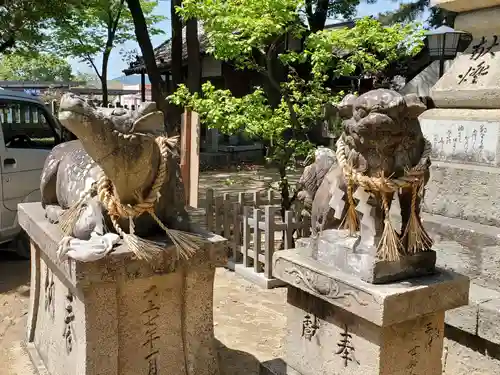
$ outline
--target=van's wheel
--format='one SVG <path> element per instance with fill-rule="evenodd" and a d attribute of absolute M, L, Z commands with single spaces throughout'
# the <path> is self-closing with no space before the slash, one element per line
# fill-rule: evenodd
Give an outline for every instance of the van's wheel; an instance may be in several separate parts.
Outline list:
<path fill-rule="evenodd" d="M 16 247 L 16 254 L 17 254 L 21 257 L 26 259 L 30 259 L 31 250 L 30 249 L 30 239 L 26 232 L 24 230 L 20 230 L 22 231 L 16 236 L 14 240 L 14 244 Z"/>

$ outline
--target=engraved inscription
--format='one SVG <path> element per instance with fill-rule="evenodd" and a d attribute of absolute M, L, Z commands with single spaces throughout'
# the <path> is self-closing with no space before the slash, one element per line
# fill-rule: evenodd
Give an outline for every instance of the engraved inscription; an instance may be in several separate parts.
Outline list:
<path fill-rule="evenodd" d="M 73 347 L 73 334 L 74 336 L 73 322 L 75 318 L 74 315 L 72 303 L 74 298 L 72 294 L 68 293 L 66 297 L 65 315 L 64 322 L 64 329 L 63 336 L 65 340 L 66 350 L 68 354 L 72 351 Z"/>
<path fill-rule="evenodd" d="M 490 71 L 490 65 L 483 61 L 481 61 L 475 65 L 469 66 L 466 72 L 458 75 L 458 84 L 468 83 L 473 84 L 477 84 L 480 78 L 481 77 L 487 75 Z M 480 41 L 476 44 L 472 46 L 472 51 L 470 59 L 475 62 L 486 55 L 495 56 L 495 51 L 494 53 L 493 48 L 500 45 L 498 36 L 494 35 L 489 41 L 484 35 Z"/>
<path fill-rule="evenodd" d="M 343 360 L 344 366 L 347 367 L 350 362 L 355 362 L 357 365 L 360 362 L 355 359 L 354 354 L 355 349 L 352 343 L 352 336 L 349 332 L 347 325 L 344 325 L 344 331 L 340 335 L 341 337 L 338 343 L 337 342 L 338 349 L 335 354 L 340 355 Z"/>
<path fill-rule="evenodd" d="M 45 310 L 48 312 L 52 319 L 54 319 L 55 313 L 54 296 L 55 298 L 55 289 L 54 276 L 47 265 L 45 276 L 45 285 L 44 283 L 45 289 Z"/>
<path fill-rule="evenodd" d="M 439 340 L 440 335 L 440 331 L 437 327 L 433 326 L 432 322 L 428 322 L 430 323 L 427 323 L 425 329 L 425 333 L 427 337 L 426 347 L 427 349 L 431 349 L 434 342 L 438 340 Z"/>
<path fill-rule="evenodd" d="M 360 298 L 357 292 L 353 290 L 342 290 L 338 282 L 329 278 L 307 270 L 302 271 L 297 267 L 293 266 L 284 270 L 284 273 L 294 277 L 294 284 L 297 286 L 302 286 L 314 293 L 318 294 L 328 299 L 335 300 L 340 300 L 346 306 L 350 306 L 349 297 L 355 301 L 360 305 L 365 306 L 369 304 Z"/>
<path fill-rule="evenodd" d="M 144 333 L 146 338 L 142 345 L 146 348 L 147 351 L 145 357 L 144 357 L 148 364 L 148 375 L 156 375 L 159 373 L 158 366 L 158 357 L 159 351 L 156 346 L 155 343 L 160 337 L 158 333 L 158 326 L 156 321 L 159 316 L 159 307 L 156 303 L 156 299 L 158 295 L 157 289 L 155 285 L 144 292 L 144 298 L 147 302 L 147 308 L 141 314 L 143 318 Z"/>
<path fill-rule="evenodd" d="M 317 318 L 313 314 L 312 318 L 310 314 L 306 314 L 304 317 L 302 325 L 302 337 L 310 341 L 315 334 L 319 326 Z"/>
<path fill-rule="evenodd" d="M 438 160 L 449 161 L 454 159 L 468 162 L 493 164 L 497 163 L 497 144 L 499 125 L 497 122 L 485 122 L 462 120 L 431 120 L 422 120 L 422 131 L 428 134 L 432 140 L 432 147 L 431 157 Z"/>
<path fill-rule="evenodd" d="M 410 355 L 410 360 L 407 366 L 406 365 L 407 374 L 410 375 L 418 375 L 417 371 L 419 370 L 417 369 L 418 363 L 418 350 L 421 346 L 414 346 L 413 348 L 408 351 L 409 357 Z"/>
<path fill-rule="evenodd" d="M 498 36 L 494 35 L 490 43 L 488 41 L 485 36 L 483 36 L 478 44 L 472 46 L 472 53 L 470 59 L 472 60 L 476 60 L 485 55 L 489 53 L 493 56 L 494 56 L 494 51 L 493 53 L 492 49 L 500 44 L 498 41 Z"/>
<path fill-rule="evenodd" d="M 488 74 L 489 72 L 490 65 L 487 64 L 483 61 L 482 61 L 474 67 L 469 67 L 465 74 L 461 74 L 457 77 L 459 78 L 458 84 L 466 83 L 469 82 L 473 84 L 477 83 L 479 78 Z"/>

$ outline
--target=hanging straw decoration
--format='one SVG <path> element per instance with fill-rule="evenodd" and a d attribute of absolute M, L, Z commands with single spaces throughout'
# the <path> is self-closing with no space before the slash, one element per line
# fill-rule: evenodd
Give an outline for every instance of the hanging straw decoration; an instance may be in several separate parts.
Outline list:
<path fill-rule="evenodd" d="M 186 259 L 194 254 L 205 240 L 199 235 L 178 230 L 174 230 L 166 227 L 157 216 L 154 211 L 155 205 L 160 197 L 160 191 L 167 176 L 167 162 L 170 149 L 176 143 L 176 139 L 161 136 L 154 139 L 159 147 L 162 158 L 155 180 L 147 197 L 136 196 L 139 203 L 132 205 L 122 205 L 115 193 L 112 181 L 103 174 L 95 185 L 74 205 L 64 213 L 60 226 L 64 233 L 71 233 L 76 222 L 84 207 L 87 199 L 96 194 L 107 210 L 114 228 L 130 249 L 139 259 L 150 260 L 157 254 L 165 250 L 165 245 L 138 237 L 134 232 L 133 219 L 145 213 L 149 214 L 173 242 L 177 250 L 177 258 L 182 257 Z M 129 218 L 129 233 L 124 232 L 119 223 L 120 218 Z"/>
<path fill-rule="evenodd" d="M 83 194 L 80 199 L 62 213 L 59 219 L 58 225 L 61 230 L 65 236 L 71 236 L 73 232 L 73 229 L 81 215 L 86 207 L 86 203 L 88 199 L 95 195 L 95 184 L 91 189 Z"/>
<path fill-rule="evenodd" d="M 381 260 L 392 261 L 398 260 L 402 254 L 412 254 L 428 250 L 432 245 L 432 241 L 423 227 L 416 210 L 418 193 L 423 191 L 423 178 L 429 166 L 429 158 L 432 147 L 431 143 L 425 138 L 425 146 L 419 162 L 413 167 L 405 172 L 404 176 L 397 178 L 387 178 L 383 175 L 378 177 L 370 177 L 358 171 L 349 164 L 346 156 L 350 150 L 341 136 L 337 142 L 336 156 L 339 164 L 342 168 L 347 184 L 349 209 L 346 218 L 346 225 L 352 236 L 353 228 L 358 228 L 359 224 L 355 225 L 357 217 L 354 206 L 354 200 L 352 196 L 352 186 L 357 185 L 366 190 L 380 194 L 385 215 L 383 233 L 377 249 L 377 255 Z M 401 189 L 407 189 L 412 188 L 411 215 L 404 233 L 408 240 L 408 249 L 405 248 L 390 219 L 389 206 L 389 199 Z"/>
<path fill-rule="evenodd" d="M 354 181 L 350 175 L 348 179 L 347 192 L 348 208 L 345 216 L 343 221 L 344 223 L 344 229 L 349 229 L 349 236 L 355 236 L 357 231 L 359 230 L 359 224 L 360 226 L 358 214 L 356 210 L 355 202 L 353 197 Z"/>
<path fill-rule="evenodd" d="M 384 219 L 384 228 L 381 239 L 378 246 L 377 251 L 377 256 L 380 260 L 385 261 L 397 261 L 400 257 L 403 247 L 402 243 L 400 240 L 399 236 L 395 230 L 390 217 L 389 196 L 385 193 L 381 193 L 385 218 Z M 390 196 L 392 199 L 392 192 Z"/>
<path fill-rule="evenodd" d="M 418 192 L 423 189 L 423 183 L 419 181 L 413 184 L 412 189 L 411 210 L 410 217 L 404 232 L 403 237 L 406 241 L 407 245 L 407 254 L 414 254 L 419 252 L 426 251 L 432 247 L 433 241 L 425 230 L 419 217 L 417 214 L 417 204 Z"/>

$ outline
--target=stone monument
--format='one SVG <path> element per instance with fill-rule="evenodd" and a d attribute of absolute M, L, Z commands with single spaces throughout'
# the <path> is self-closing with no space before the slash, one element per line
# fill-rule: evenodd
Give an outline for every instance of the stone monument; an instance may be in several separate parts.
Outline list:
<path fill-rule="evenodd" d="M 377 89 L 356 97 L 350 94 L 338 105 L 338 112 L 344 119 L 344 131 L 337 143 L 335 163 L 331 164 L 313 198 L 311 212 L 314 233 L 312 239 L 300 241 L 298 249 L 276 252 L 273 257 L 273 272 L 276 277 L 288 283 L 286 353 L 287 373 L 305 375 L 321 374 L 406 375 L 441 375 L 445 311 L 468 304 L 469 278 L 435 267 L 436 253 L 431 249 L 432 242 L 420 220 L 420 208 L 429 174 L 431 146 L 421 132 L 418 117 L 427 108 L 415 95 L 403 96 L 392 90 Z M 396 225 L 395 217 L 399 217 L 400 229 Z M 320 168 L 313 169 L 317 175 Z"/>
<path fill-rule="evenodd" d="M 500 308 L 500 193 L 498 187 L 500 183 L 500 72 L 498 63 L 500 59 L 500 25 L 497 20 L 500 13 L 500 0 L 431 0 L 431 5 L 458 13 L 452 28 L 472 34 L 472 40 L 467 50 L 458 56 L 430 92 L 430 96 L 436 107 L 426 111 L 419 118 L 423 133 L 433 145 L 431 175 L 426 191 L 424 209 L 425 225 L 436 241 L 436 246 L 439 250 L 438 263 L 471 277 L 470 304 L 446 314 L 446 322 L 451 328 L 452 334 L 446 342 L 448 357 L 445 375 L 451 375 L 472 373 L 487 374 L 500 372 L 500 347 Z"/>
<path fill-rule="evenodd" d="M 172 375 L 218 375 L 219 370 L 213 335 L 212 297 L 215 266 L 225 264 L 227 240 L 197 228 L 192 224 L 184 206 L 184 194 L 179 171 L 176 140 L 163 135 L 163 115 L 156 111 L 154 103 L 146 103 L 137 111 L 98 108 L 71 93 L 62 96 L 59 114 L 62 124 L 79 138 L 55 147 L 46 161 L 41 181 L 42 202 L 19 205 L 19 222 L 31 239 L 31 286 L 27 342 L 27 348 L 33 362 L 42 374 L 59 375 Z"/>

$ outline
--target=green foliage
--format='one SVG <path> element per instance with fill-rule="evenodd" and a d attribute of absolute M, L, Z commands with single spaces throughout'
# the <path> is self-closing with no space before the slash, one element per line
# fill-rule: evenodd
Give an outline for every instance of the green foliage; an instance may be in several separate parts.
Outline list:
<path fill-rule="evenodd" d="M 441 8 L 434 7 L 430 7 L 430 0 L 412 0 L 414 1 L 401 3 L 398 9 L 391 11 L 379 14 L 378 18 L 380 22 L 386 25 L 397 23 L 404 23 L 413 22 L 423 14 L 426 10 L 430 10 L 430 14 L 426 21 L 431 27 L 440 27 L 445 19 L 447 24 L 447 25 L 453 27 L 454 21 L 457 13 L 447 11 Z"/>
<path fill-rule="evenodd" d="M 19 54 L 8 54 L 0 58 L 0 80 L 39 81 L 44 82 L 69 81 L 73 79 L 72 70 L 70 64 L 64 59 L 54 54 L 48 53 L 37 53 L 29 55 Z"/>
<path fill-rule="evenodd" d="M 54 49 L 64 56 L 79 58 L 93 68 L 100 79 L 107 74 L 107 59 L 114 46 L 135 38 L 133 21 L 131 13 L 123 0 L 87 0 L 88 4 L 85 8 L 73 10 L 64 20 L 53 24 Z M 154 35 L 164 33 L 159 29 L 152 26 L 165 18 L 152 13 L 158 1 L 140 1 L 149 27 L 149 32 Z M 93 61 L 100 53 L 103 57 L 103 65 L 100 70 Z"/>
<path fill-rule="evenodd" d="M 308 137 L 312 128 L 324 121 L 325 104 L 338 102 L 345 93 L 332 91 L 327 84 L 330 79 L 346 75 L 377 75 L 393 62 L 418 52 L 423 44 L 422 31 L 415 25 L 384 27 L 377 21 L 369 18 L 359 20 L 354 28 L 327 30 L 308 35 L 303 52 L 284 52 L 278 57 L 288 70 L 288 76 L 285 82 L 277 83 L 273 77 L 272 66 L 273 53 L 279 44 L 279 28 L 272 27 L 273 20 L 279 23 L 282 30 L 299 34 L 304 31 L 302 25 L 297 21 L 299 4 L 293 1 L 263 0 L 242 2 L 237 0 L 220 1 L 214 0 L 197 1 L 193 0 L 184 0 L 183 16 L 188 17 L 195 16 L 203 21 L 213 53 L 220 59 L 237 61 L 239 66 L 251 67 L 266 76 L 280 90 L 281 96 L 278 106 L 270 106 L 268 93 L 257 87 L 253 92 L 240 98 L 234 97 L 229 90 L 218 90 L 209 82 L 203 85 L 201 94 L 191 94 L 183 84 L 169 99 L 175 104 L 186 107 L 199 113 L 203 124 L 227 134 L 242 132 L 264 141 L 268 146 L 268 160 L 278 167 L 281 179 L 282 206 L 286 208 L 290 204 L 288 188 L 287 171 L 296 165 L 297 160 L 308 155 L 314 147 Z M 298 74 L 298 66 L 309 65 L 311 73 L 307 78 Z"/>
<path fill-rule="evenodd" d="M 326 79 L 328 74 L 336 77 L 353 75 L 360 68 L 364 75 L 374 75 L 386 69 L 389 64 L 405 56 L 413 56 L 419 52 L 423 46 L 424 30 L 414 23 L 405 25 L 397 24 L 386 28 L 378 21 L 367 17 L 358 21 L 354 28 L 348 28 L 332 31 L 325 30 L 311 35 L 307 39 L 305 52 L 299 57 L 296 53 L 290 56 L 303 60 L 309 58 L 312 63 L 312 72 L 316 79 Z"/>
<path fill-rule="evenodd" d="M 210 41 L 208 52 L 218 59 L 225 61 L 230 60 L 243 66 L 254 65 L 253 53 L 255 48 L 265 54 L 265 50 L 273 38 L 280 37 L 286 32 L 290 32 L 298 36 L 305 30 L 299 20 L 298 8 L 302 5 L 302 0 L 254 0 L 250 1 L 232 0 L 182 0 L 182 8 L 177 9 L 184 19 L 196 18 L 203 21 L 203 25 L 208 34 Z"/>
<path fill-rule="evenodd" d="M 0 1 L 0 53 L 7 51 L 14 51 L 18 52 L 27 51 L 32 52 L 36 50 L 40 50 L 50 38 L 44 31 L 50 23 L 63 18 L 71 9 L 84 6 L 85 2 L 78 0 L 11 0 L 11 1 Z"/>

